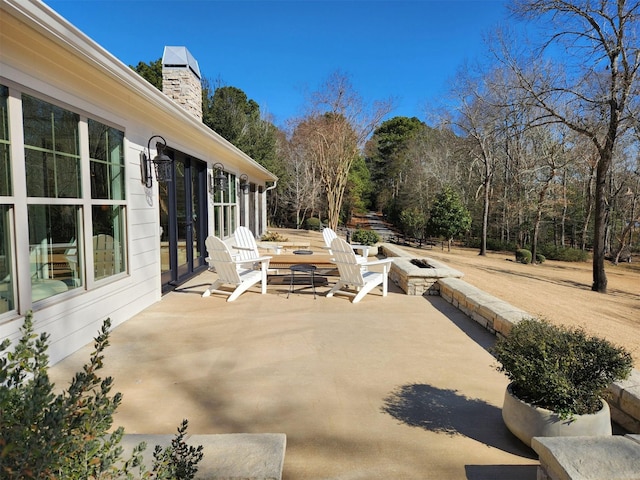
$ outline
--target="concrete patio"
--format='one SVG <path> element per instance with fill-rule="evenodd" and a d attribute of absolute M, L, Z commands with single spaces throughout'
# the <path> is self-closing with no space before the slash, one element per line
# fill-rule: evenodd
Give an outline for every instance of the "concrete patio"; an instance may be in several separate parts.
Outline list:
<path fill-rule="evenodd" d="M 392 284 L 385 299 L 378 288 L 354 306 L 346 297 L 314 298 L 310 289 L 287 296 L 288 284 L 270 284 L 268 295 L 260 295 L 256 286 L 232 303 L 219 296 L 199 296 L 216 275 L 207 271 L 113 331 L 103 374 L 115 377 L 115 389 L 125 396 L 114 422 L 129 433 L 172 434 L 183 418 L 188 418 L 190 434 L 239 433 L 284 433 L 288 437 L 282 478 L 289 479 L 536 479 L 536 455 L 510 434 L 503 425 L 500 408 L 507 379 L 495 370 L 493 360 L 487 349 L 495 338 L 439 297 L 408 296 Z M 88 358 L 93 345 L 89 345 L 52 368 L 52 378 L 61 389 Z M 324 294 L 330 287 L 322 285 L 317 291 Z"/>

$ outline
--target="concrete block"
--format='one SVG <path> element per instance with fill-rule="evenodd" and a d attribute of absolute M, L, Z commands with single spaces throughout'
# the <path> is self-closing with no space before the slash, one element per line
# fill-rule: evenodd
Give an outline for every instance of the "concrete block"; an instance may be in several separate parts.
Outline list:
<path fill-rule="evenodd" d="M 472 321 L 473 320 L 484 328 L 488 328 L 489 324 L 489 320 L 478 312 L 472 312 L 471 317 Z"/>
<path fill-rule="evenodd" d="M 633 387 L 625 388 L 622 392 L 619 403 L 620 409 L 629 415 L 636 419 L 640 419 L 640 386 L 635 386 Z"/>
<path fill-rule="evenodd" d="M 192 435 L 186 439 L 186 443 L 193 446 L 202 445 L 204 456 L 199 466 L 195 479 L 202 480 L 281 480 L 286 446 L 286 435 L 282 434 L 230 434 Z M 126 458 L 135 446 L 142 442 L 147 444 L 144 459 L 145 464 L 148 468 L 152 465 L 153 451 L 155 445 L 165 446 L 170 445 L 173 435 L 150 435 L 128 434 L 123 437 L 122 445 Z"/>
<path fill-rule="evenodd" d="M 532 441 L 532 448 L 538 453 L 544 473 L 552 480 L 640 480 L 640 444 L 621 436 L 603 436 L 599 437 L 534 437 Z"/>
<path fill-rule="evenodd" d="M 619 409 L 617 405 L 610 403 L 610 407 L 611 417 L 612 421 L 623 428 L 629 432 L 640 432 L 640 420 L 632 417 Z"/>

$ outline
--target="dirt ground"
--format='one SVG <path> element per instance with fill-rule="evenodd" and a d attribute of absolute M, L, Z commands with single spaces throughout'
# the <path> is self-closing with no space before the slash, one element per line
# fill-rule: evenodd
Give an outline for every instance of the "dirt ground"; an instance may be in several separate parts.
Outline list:
<path fill-rule="evenodd" d="M 626 347 L 633 356 L 636 368 L 640 368 L 640 262 L 619 265 L 605 264 L 608 283 L 608 294 L 602 294 L 591 291 L 592 277 L 592 266 L 590 262 L 583 263 L 548 261 L 539 265 L 527 265 L 516 263 L 512 254 L 491 252 L 486 256 L 479 256 L 477 249 L 452 248 L 451 252 L 438 246 L 431 248 L 402 247 L 419 258 L 428 257 L 444 262 L 451 267 L 464 273 L 465 281 L 538 317 L 545 318 L 554 323 L 583 327 L 588 333 L 606 338 L 616 344 Z M 283 236 L 300 237 L 311 241 L 312 246 L 323 245 L 320 232 L 281 230 Z"/>
<path fill-rule="evenodd" d="M 490 253 L 485 257 L 479 255 L 476 249 L 452 248 L 451 252 L 435 247 L 431 249 L 408 249 L 413 252 L 442 261 L 454 268 L 463 272 L 465 281 L 536 316 L 545 318 L 554 323 L 583 327 L 588 332 L 608 339 L 614 343 L 626 347 L 633 355 L 636 368 L 640 368 L 640 264 L 607 264 L 608 294 L 602 294 L 591 291 L 592 277 L 592 266 L 590 262 L 582 263 L 550 261 L 537 265 L 526 265 L 513 261 L 515 257 L 507 253 Z"/>

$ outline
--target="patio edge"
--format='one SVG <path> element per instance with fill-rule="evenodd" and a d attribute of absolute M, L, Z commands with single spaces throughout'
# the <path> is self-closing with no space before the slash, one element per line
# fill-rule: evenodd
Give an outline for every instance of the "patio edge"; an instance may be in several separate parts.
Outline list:
<path fill-rule="evenodd" d="M 461 279 L 462 274 L 450 268 L 450 274 L 436 279 L 432 287 L 422 294 L 427 295 L 439 295 L 466 315 L 492 333 L 497 336 L 507 336 L 514 325 L 526 318 L 531 318 L 535 316 L 483 291 Z M 640 371 L 634 368 L 629 378 L 623 381 L 614 382 L 609 386 L 606 399 L 611 409 L 611 416 L 614 421 L 628 431 L 636 434 L 640 434 Z M 384 254 L 391 257 L 408 258 L 413 257 L 408 253 L 390 244 L 382 244 L 381 248 Z M 430 259 L 427 255 L 426 259 L 440 270 L 447 268 L 443 263 Z"/>
<path fill-rule="evenodd" d="M 281 480 L 282 476 L 286 443 L 286 435 L 277 433 L 249 434 L 241 433 L 233 434 L 190 435 L 185 440 L 188 446 L 202 445 L 204 456 L 202 460 L 198 465 L 198 471 L 195 478 L 199 480 Z M 124 459 L 131 454 L 133 448 L 142 442 L 146 443 L 147 447 L 143 454 L 144 464 L 150 469 L 153 459 L 153 450 L 156 445 L 163 447 L 170 445 L 174 435 L 132 434 L 125 434 L 120 445 L 124 448 Z"/>

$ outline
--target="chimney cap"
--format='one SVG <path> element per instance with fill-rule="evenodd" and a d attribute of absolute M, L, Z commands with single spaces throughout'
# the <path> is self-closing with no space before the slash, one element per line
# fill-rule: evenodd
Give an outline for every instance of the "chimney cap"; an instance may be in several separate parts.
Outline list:
<path fill-rule="evenodd" d="M 161 64 L 164 66 L 176 68 L 188 68 L 201 80 L 201 76 L 198 63 L 185 46 L 165 46 Z"/>

